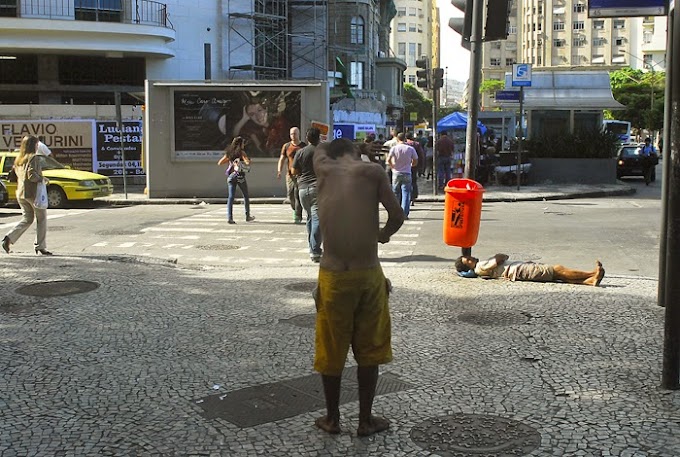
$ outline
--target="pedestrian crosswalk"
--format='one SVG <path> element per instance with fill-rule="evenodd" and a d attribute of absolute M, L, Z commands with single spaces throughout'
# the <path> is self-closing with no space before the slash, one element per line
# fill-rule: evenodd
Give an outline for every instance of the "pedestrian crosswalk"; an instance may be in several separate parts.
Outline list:
<path fill-rule="evenodd" d="M 255 221 L 246 223 L 243 219 L 236 218 L 236 225 L 227 224 L 224 209 L 207 209 L 197 214 L 189 214 L 143 228 L 139 232 L 108 236 L 90 245 L 86 251 L 90 253 L 147 256 L 180 260 L 184 263 L 217 264 L 285 264 L 293 259 L 308 262 L 309 258 L 306 224 L 293 224 L 290 207 L 281 205 L 251 205 L 251 212 L 256 217 Z M 392 238 L 389 244 L 379 246 L 379 256 L 384 259 L 405 257 L 412 254 L 417 245 L 423 222 L 411 219 Z M 388 218 L 384 210 L 381 214 L 382 224 Z"/>

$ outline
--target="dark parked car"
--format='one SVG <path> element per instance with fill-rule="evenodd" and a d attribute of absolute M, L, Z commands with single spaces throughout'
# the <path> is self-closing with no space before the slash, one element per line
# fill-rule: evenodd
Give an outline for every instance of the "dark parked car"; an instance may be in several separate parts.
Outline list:
<path fill-rule="evenodd" d="M 658 162 L 658 156 L 654 155 L 649 158 L 642 156 L 641 150 L 644 144 L 624 144 L 619 149 L 617 155 L 617 180 L 624 176 L 644 176 L 644 160 L 651 160 L 654 165 Z M 652 165 L 651 176 L 651 181 L 655 181 L 656 177 L 655 172 L 655 167 Z"/>
<path fill-rule="evenodd" d="M 0 206 L 3 206 L 7 204 L 9 197 L 9 195 L 7 189 L 2 180 L 0 180 Z"/>

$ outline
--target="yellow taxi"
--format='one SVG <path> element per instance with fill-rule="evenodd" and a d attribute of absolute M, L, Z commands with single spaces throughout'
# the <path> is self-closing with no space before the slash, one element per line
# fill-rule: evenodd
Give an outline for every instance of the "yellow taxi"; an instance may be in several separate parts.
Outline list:
<path fill-rule="evenodd" d="M 70 169 L 49 156 L 38 155 L 41 161 L 43 175 L 50 181 L 47 187 L 49 207 L 54 208 L 64 207 L 68 201 L 77 200 L 91 200 L 95 198 L 108 196 L 113 193 L 113 187 L 110 179 L 106 176 L 86 171 Z M 7 176 L 19 154 L 19 152 L 0 152 L 0 177 L 7 188 L 10 202 L 16 202 L 16 182 L 9 182 Z"/>

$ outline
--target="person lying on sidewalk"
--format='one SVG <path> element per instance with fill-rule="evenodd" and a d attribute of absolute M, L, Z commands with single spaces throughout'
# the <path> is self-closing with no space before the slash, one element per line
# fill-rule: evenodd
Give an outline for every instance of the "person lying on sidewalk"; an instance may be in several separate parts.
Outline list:
<path fill-rule="evenodd" d="M 583 271 L 571 269 L 560 265 L 549 265 L 525 261 L 508 261 L 509 255 L 499 253 L 484 262 L 472 256 L 461 256 L 455 260 L 455 266 L 460 276 L 469 277 L 478 276 L 487 279 L 503 278 L 513 281 L 554 282 L 563 282 L 573 284 L 579 284 L 595 286 L 599 286 L 605 274 L 605 271 L 600 261 L 596 261 L 596 268 L 591 271 Z"/>

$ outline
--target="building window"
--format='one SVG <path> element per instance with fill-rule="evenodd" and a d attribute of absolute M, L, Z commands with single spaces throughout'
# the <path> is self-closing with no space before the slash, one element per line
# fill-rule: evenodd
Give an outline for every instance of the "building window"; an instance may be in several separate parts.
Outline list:
<path fill-rule="evenodd" d="M 359 89 L 363 89 L 363 62 L 352 61 L 350 64 L 350 84 L 355 87 Z"/>
<path fill-rule="evenodd" d="M 615 45 L 618 46 L 624 46 L 625 42 L 625 39 L 623 38 L 616 38 L 615 41 Z"/>
<path fill-rule="evenodd" d="M 574 21 L 573 24 L 573 30 L 584 30 L 584 21 Z"/>
<path fill-rule="evenodd" d="M 120 22 L 122 18 L 122 0 L 74 0 L 74 4 L 75 20 L 82 20 L 108 22 Z"/>
<path fill-rule="evenodd" d="M 418 23 L 417 26 L 417 31 L 418 33 L 422 33 L 423 31 L 422 24 Z"/>
<path fill-rule="evenodd" d="M 406 23 L 398 23 L 397 26 L 397 31 L 400 32 L 406 32 Z"/>
<path fill-rule="evenodd" d="M 541 15 L 543 14 L 543 6 L 544 5 L 540 4 L 538 6 L 538 14 Z"/>
<path fill-rule="evenodd" d="M 418 16 L 419 18 L 423 18 L 423 10 L 420 8 L 418 8 Z"/>
<path fill-rule="evenodd" d="M 414 18 L 417 14 L 417 9 L 415 8 L 408 8 L 408 15 L 410 16 L 414 16 Z"/>
<path fill-rule="evenodd" d="M 499 66 L 501 65 L 501 61 L 500 58 L 491 58 L 490 61 L 490 66 L 494 67 L 495 66 Z"/>
<path fill-rule="evenodd" d="M 615 64 L 625 64 L 625 56 L 622 54 L 612 55 L 612 63 Z"/>
<path fill-rule="evenodd" d="M 350 28 L 351 44 L 364 44 L 364 19 L 360 16 L 355 16 L 351 18 Z"/>
<path fill-rule="evenodd" d="M 406 16 L 406 9 L 405 7 L 401 7 L 397 9 L 397 15 L 398 17 L 402 17 Z"/>
<path fill-rule="evenodd" d="M 417 28 L 416 30 L 416 24 L 414 23 L 409 23 L 409 32 L 416 32 Z"/>
<path fill-rule="evenodd" d="M 559 21 L 555 21 L 553 24 L 553 30 L 556 31 L 564 30 L 565 29 L 565 25 L 564 22 Z"/>
<path fill-rule="evenodd" d="M 538 55 L 540 56 L 537 56 L 537 65 L 542 65 L 542 56 Z"/>
<path fill-rule="evenodd" d="M 517 32 L 517 27 L 514 25 L 510 25 L 508 28 L 508 33 L 511 34 L 516 34 Z"/>
<path fill-rule="evenodd" d="M 400 56 L 405 56 L 406 54 L 406 43 L 404 42 L 399 42 L 397 46 L 398 50 L 397 54 Z"/>
<path fill-rule="evenodd" d="M 604 64 L 605 62 L 604 55 L 600 54 L 593 54 L 592 57 L 591 63 L 596 64 Z"/>
<path fill-rule="evenodd" d="M 538 23 L 537 28 L 538 31 L 542 31 L 542 23 Z"/>
<path fill-rule="evenodd" d="M 553 42 L 554 47 L 564 47 L 566 43 L 566 40 L 562 39 L 554 39 Z"/>
<path fill-rule="evenodd" d="M 408 75 L 408 83 L 411 84 L 416 84 L 416 76 L 414 75 Z"/>
<path fill-rule="evenodd" d="M 617 19 L 613 21 L 613 25 L 614 29 L 624 29 L 625 27 L 625 20 L 624 20 Z"/>
<path fill-rule="evenodd" d="M 17 17 L 17 0 L 0 0 L 0 17 Z"/>
<path fill-rule="evenodd" d="M 602 30 L 604 29 L 605 21 L 603 20 L 593 20 L 593 29 L 598 30 Z"/>
<path fill-rule="evenodd" d="M 501 43 L 499 42 L 491 42 L 491 49 L 501 49 Z"/>
<path fill-rule="evenodd" d="M 416 43 L 409 43 L 408 46 L 408 66 L 412 67 L 415 66 L 415 62 L 419 56 L 417 56 L 416 51 Z"/>
<path fill-rule="evenodd" d="M 572 46 L 575 47 L 584 47 L 586 43 L 586 41 L 585 37 L 574 37 L 572 41 Z"/>
<path fill-rule="evenodd" d="M 535 32 L 536 30 L 536 24 L 534 23 L 532 23 L 532 31 Z"/>
<path fill-rule="evenodd" d="M 423 55 L 422 52 L 422 43 L 418 43 L 417 45 L 418 49 L 417 56 L 421 56 Z"/>
<path fill-rule="evenodd" d="M 581 13 L 586 11 L 586 5 L 581 3 L 578 3 L 573 6 L 573 12 L 576 13 Z"/>
<path fill-rule="evenodd" d="M 511 66 L 516 63 L 516 59 L 512 58 L 506 58 L 505 61 L 505 65 L 507 66 Z"/>
<path fill-rule="evenodd" d="M 593 46 L 604 46 L 606 43 L 606 39 L 601 37 L 595 37 L 597 38 L 593 38 L 592 42 Z"/>
<path fill-rule="evenodd" d="M 651 54 L 643 54 L 643 62 L 644 68 L 649 69 L 651 69 L 654 63 L 653 60 L 653 55 Z"/>
<path fill-rule="evenodd" d="M 643 35 L 643 42 L 646 44 L 648 44 L 652 42 L 653 36 L 653 32 L 644 32 Z"/>

